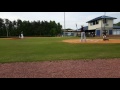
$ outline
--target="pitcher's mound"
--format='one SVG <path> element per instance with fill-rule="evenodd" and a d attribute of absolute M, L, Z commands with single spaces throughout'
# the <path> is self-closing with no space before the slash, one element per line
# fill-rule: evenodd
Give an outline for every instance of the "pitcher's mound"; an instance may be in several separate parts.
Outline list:
<path fill-rule="evenodd" d="M 109 41 L 103 41 L 103 39 L 86 39 L 86 42 L 83 41 L 83 42 L 80 41 L 80 39 L 71 39 L 67 40 L 63 40 L 63 42 L 71 43 L 120 43 L 120 39 L 109 39 Z"/>

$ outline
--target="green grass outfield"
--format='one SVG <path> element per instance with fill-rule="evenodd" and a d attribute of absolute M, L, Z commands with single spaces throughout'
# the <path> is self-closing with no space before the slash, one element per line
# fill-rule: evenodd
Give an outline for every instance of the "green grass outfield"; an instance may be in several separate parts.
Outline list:
<path fill-rule="evenodd" d="M 62 40 L 69 39 L 76 39 L 80 37 L 32 37 L 34 38 L 30 37 L 32 38 L 16 39 L 6 39 L 0 38 L 0 63 L 13 62 L 25 62 L 40 61 L 57 60 L 73 60 L 92 59 L 96 59 L 101 58 L 99 59 L 114 58 L 120 58 L 120 44 L 71 44 L 63 42 L 61 42 Z"/>

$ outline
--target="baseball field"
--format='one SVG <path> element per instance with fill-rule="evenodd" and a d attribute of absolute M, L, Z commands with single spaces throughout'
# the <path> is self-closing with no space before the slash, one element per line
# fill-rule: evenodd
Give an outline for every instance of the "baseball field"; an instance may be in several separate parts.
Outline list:
<path fill-rule="evenodd" d="M 73 60 L 90 59 L 98 59 L 115 58 L 120 58 L 120 38 L 118 37 L 112 37 L 108 40 L 110 41 L 103 41 L 102 38 L 99 37 L 87 38 L 87 42 L 80 42 L 80 38 L 78 37 L 25 37 L 24 39 L 12 38 L 0 38 L 0 63 L 15 62 L 25 62 L 42 61 L 60 60 Z"/>
<path fill-rule="evenodd" d="M 87 38 L 87 42 L 80 42 L 80 38 L 78 37 L 26 37 L 22 39 L 16 38 L 0 38 L 0 78 L 120 78 L 120 38 L 118 37 L 109 37 L 109 41 L 104 41 L 99 37 Z"/>

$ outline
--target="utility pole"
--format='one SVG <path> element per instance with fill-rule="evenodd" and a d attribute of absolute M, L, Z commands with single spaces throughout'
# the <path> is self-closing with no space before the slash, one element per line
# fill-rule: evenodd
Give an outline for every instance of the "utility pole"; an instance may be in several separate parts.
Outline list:
<path fill-rule="evenodd" d="M 106 32 L 105 28 L 106 22 L 106 17 L 105 19 L 106 12 L 104 12 L 104 16 L 103 20 L 104 24 L 103 22 L 104 26 L 103 35 L 103 40 L 106 40 Z"/>
<path fill-rule="evenodd" d="M 106 33 L 105 26 L 105 18 L 106 12 L 104 12 L 103 19 L 103 26 L 104 24 L 103 29 L 103 33 Z"/>
<path fill-rule="evenodd" d="M 104 12 L 104 31 L 105 29 L 105 18 L 106 12 Z M 105 30 L 105 32 L 106 32 L 106 31 Z"/>
<path fill-rule="evenodd" d="M 64 13 L 64 37 L 65 35 L 65 11 Z"/>
<path fill-rule="evenodd" d="M 78 30 L 77 25 L 76 23 L 76 27 L 77 31 L 76 29 L 77 35 L 78 37 Z"/>

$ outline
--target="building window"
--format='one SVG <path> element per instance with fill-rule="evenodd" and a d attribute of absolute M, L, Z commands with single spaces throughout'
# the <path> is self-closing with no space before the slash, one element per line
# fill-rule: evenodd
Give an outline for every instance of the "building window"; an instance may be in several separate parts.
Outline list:
<path fill-rule="evenodd" d="M 94 23 L 90 23 L 90 26 L 94 25 L 92 24 Z"/>
<path fill-rule="evenodd" d="M 91 21 L 90 26 L 94 25 L 99 24 L 99 21 L 97 20 L 92 22 Z"/>
<path fill-rule="evenodd" d="M 93 25 L 95 25 L 95 21 L 94 20 Z"/>
<path fill-rule="evenodd" d="M 103 19 L 103 24 L 107 24 L 107 19 Z"/>
<path fill-rule="evenodd" d="M 96 20 L 96 24 L 99 24 L 98 20 Z"/>

